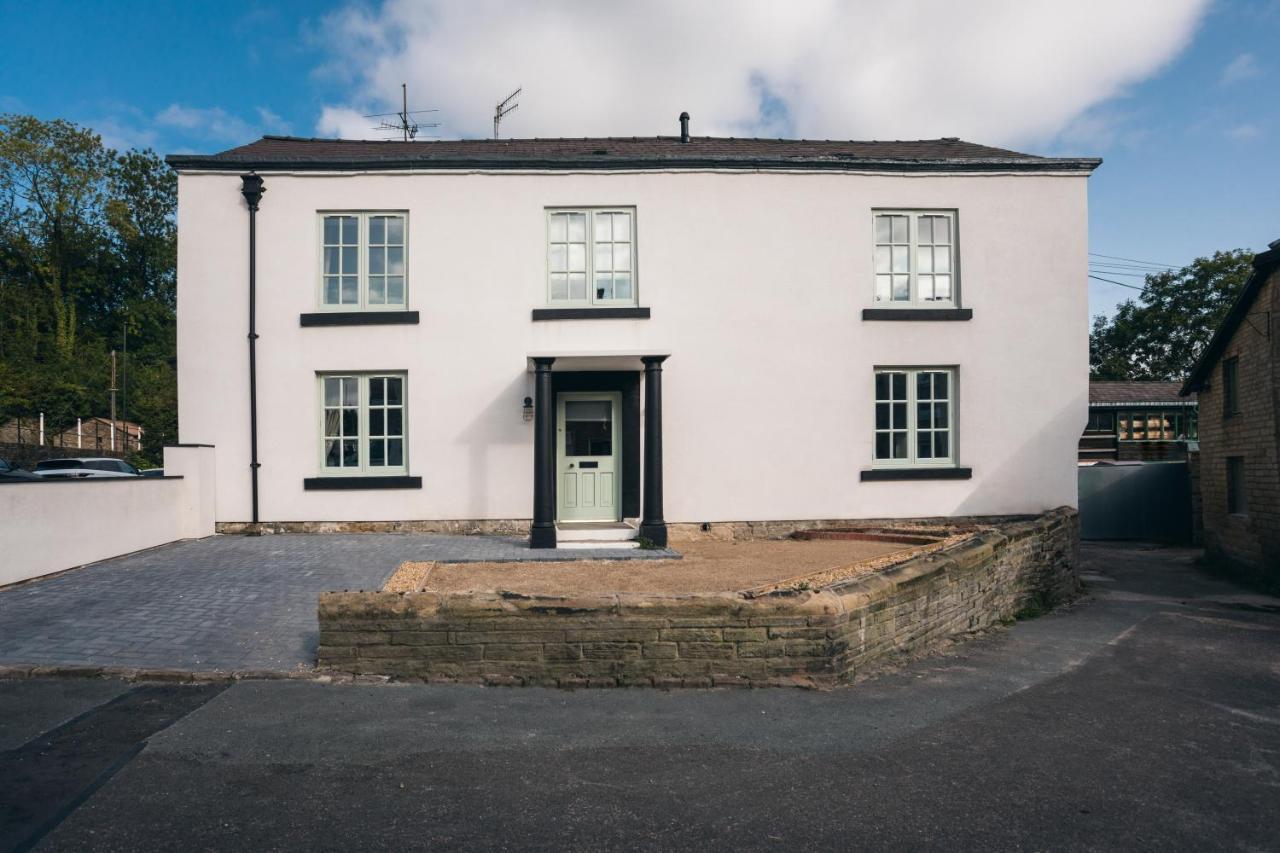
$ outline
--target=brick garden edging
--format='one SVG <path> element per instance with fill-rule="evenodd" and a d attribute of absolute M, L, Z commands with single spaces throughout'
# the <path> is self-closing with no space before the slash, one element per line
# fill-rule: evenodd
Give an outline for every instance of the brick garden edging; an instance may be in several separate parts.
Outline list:
<path fill-rule="evenodd" d="M 960 544 L 825 589 L 749 597 L 736 593 L 661 596 L 633 594 L 567 597 L 496 593 L 420 593 L 336 592 L 322 594 L 319 603 L 320 644 L 317 666 L 332 672 L 410 680 L 585 686 L 837 685 L 899 656 L 916 653 L 943 639 L 984 629 L 1009 618 L 1032 603 L 1051 607 L 1077 594 L 1078 519 L 1075 510 L 1063 507 L 1027 521 L 1004 521 Z"/>

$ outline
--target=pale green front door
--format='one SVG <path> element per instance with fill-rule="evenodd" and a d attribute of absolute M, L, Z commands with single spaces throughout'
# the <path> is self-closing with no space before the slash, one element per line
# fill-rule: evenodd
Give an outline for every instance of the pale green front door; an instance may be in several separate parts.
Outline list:
<path fill-rule="evenodd" d="M 618 470 L 620 431 L 617 427 L 622 395 L 615 393 L 565 392 L 557 396 L 557 521 L 619 521 L 620 489 Z"/>

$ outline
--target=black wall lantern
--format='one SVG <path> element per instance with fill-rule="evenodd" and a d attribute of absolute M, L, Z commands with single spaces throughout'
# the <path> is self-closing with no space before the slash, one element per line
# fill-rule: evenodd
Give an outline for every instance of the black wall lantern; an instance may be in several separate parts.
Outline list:
<path fill-rule="evenodd" d="M 522 415 L 525 422 L 529 422 L 533 420 L 534 414 L 532 397 L 526 396 L 523 401 Z"/>

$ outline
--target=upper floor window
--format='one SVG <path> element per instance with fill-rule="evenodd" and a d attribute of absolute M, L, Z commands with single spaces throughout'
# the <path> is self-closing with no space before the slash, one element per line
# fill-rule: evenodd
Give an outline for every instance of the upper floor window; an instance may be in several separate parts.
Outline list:
<path fill-rule="evenodd" d="M 602 209 L 556 209 L 548 211 L 548 301 L 559 306 L 572 307 L 634 305 L 636 301 L 635 209 Z"/>
<path fill-rule="evenodd" d="M 896 369 L 877 369 L 875 373 L 875 433 L 874 460 L 877 465 L 951 465 L 955 459 L 955 370 L 942 368 Z"/>
<path fill-rule="evenodd" d="M 1124 412 L 1119 414 L 1118 436 L 1121 440 L 1152 441 L 1195 440 L 1198 436 L 1198 417 L 1195 409 L 1188 407 L 1183 409 Z"/>
<path fill-rule="evenodd" d="M 319 377 L 321 418 L 321 469 L 324 474 L 407 474 L 405 443 L 407 428 L 405 414 L 405 374 L 326 374 Z"/>
<path fill-rule="evenodd" d="M 1238 356 L 1223 360 L 1222 365 L 1223 417 L 1239 413 L 1238 369 Z"/>
<path fill-rule="evenodd" d="M 875 246 L 875 302 L 898 307 L 924 306 L 933 307 L 956 305 L 956 216 L 954 212 L 938 211 L 877 211 L 874 216 Z"/>
<path fill-rule="evenodd" d="M 323 308 L 342 310 L 393 310 L 406 308 L 407 303 L 406 270 L 407 256 L 406 215 L 402 213 L 326 213 L 321 216 L 321 284 L 320 303 Z"/>

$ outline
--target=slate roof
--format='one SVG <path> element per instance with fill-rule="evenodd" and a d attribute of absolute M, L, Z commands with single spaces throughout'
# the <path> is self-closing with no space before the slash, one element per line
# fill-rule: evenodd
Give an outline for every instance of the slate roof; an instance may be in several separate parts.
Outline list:
<path fill-rule="evenodd" d="M 838 141 L 695 137 L 685 144 L 677 136 L 426 141 L 314 139 L 266 135 L 260 140 L 213 155 L 179 154 L 165 158 L 174 169 L 243 170 L 465 168 L 619 169 L 713 168 L 728 169 L 786 168 L 840 170 L 873 169 L 896 170 L 990 170 L 1090 172 L 1102 162 L 1094 158 L 1046 158 L 949 138 L 911 141 Z"/>
<path fill-rule="evenodd" d="M 1089 403 L 1104 405 L 1131 404 L 1171 404 L 1184 405 L 1190 402 L 1179 396 L 1182 383 L 1178 381 L 1103 381 L 1091 380 L 1089 384 Z"/>
<path fill-rule="evenodd" d="M 1256 255 L 1253 261 L 1253 270 L 1241 293 L 1232 305 L 1222 323 L 1197 361 L 1181 391 L 1182 395 L 1188 395 L 1203 388 L 1215 364 L 1238 328 L 1248 315 L 1253 302 L 1270 276 L 1280 269 L 1280 239 L 1269 243 L 1269 249 Z"/>

